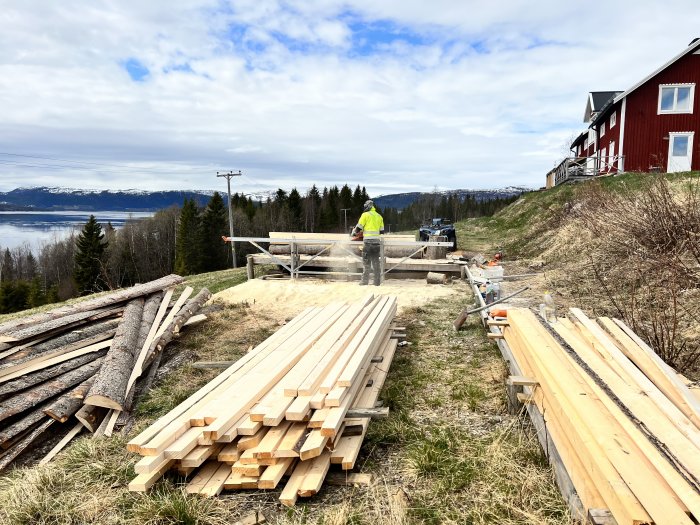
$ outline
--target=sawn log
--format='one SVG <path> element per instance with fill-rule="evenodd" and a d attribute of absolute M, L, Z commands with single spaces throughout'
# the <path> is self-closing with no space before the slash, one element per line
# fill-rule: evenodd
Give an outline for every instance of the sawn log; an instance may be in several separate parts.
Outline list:
<path fill-rule="evenodd" d="M 111 346 L 100 370 L 85 400 L 85 404 L 104 407 L 112 409 L 122 410 L 124 401 L 126 397 L 126 386 L 135 362 L 137 350 L 137 345 L 144 303 L 142 298 L 132 300 L 127 306 Z"/>

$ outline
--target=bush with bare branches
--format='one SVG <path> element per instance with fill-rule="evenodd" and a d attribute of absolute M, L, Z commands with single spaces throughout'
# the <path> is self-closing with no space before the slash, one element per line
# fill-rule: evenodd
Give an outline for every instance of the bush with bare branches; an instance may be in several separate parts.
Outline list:
<path fill-rule="evenodd" d="M 617 313 L 651 344 L 661 357 L 681 371 L 695 367 L 699 363 L 700 351 L 697 334 L 700 292 L 700 182 L 697 178 L 685 180 L 681 185 L 674 187 L 664 175 L 638 179 L 642 187 L 612 193 L 598 182 L 582 188 L 581 200 L 572 218 L 592 234 L 586 248 L 589 274 L 596 282 Z"/>

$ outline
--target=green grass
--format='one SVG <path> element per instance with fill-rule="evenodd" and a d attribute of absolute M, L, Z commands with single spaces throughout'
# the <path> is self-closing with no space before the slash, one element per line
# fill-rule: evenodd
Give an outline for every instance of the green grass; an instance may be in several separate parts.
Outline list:
<path fill-rule="evenodd" d="M 188 276 L 186 276 L 186 281 L 175 291 L 180 292 L 185 286 L 191 286 L 194 290 L 194 295 L 202 288 L 206 287 L 213 294 L 228 288 L 241 284 L 247 280 L 246 272 L 246 268 L 238 268 L 236 269 L 230 269 Z"/>
<path fill-rule="evenodd" d="M 458 240 L 458 245 L 470 251 L 481 251 L 487 256 L 498 250 L 504 251 L 507 257 L 533 257 L 541 253 L 544 239 L 559 227 L 571 211 L 572 207 L 590 185 L 601 185 L 607 192 L 623 194 L 637 192 L 651 177 L 664 177 L 675 184 L 696 180 L 700 177 L 700 172 L 665 174 L 627 173 L 617 176 L 602 177 L 581 183 L 560 185 L 548 190 L 530 192 L 522 195 L 520 199 L 491 217 L 485 217 L 460 221 L 455 224 Z"/>

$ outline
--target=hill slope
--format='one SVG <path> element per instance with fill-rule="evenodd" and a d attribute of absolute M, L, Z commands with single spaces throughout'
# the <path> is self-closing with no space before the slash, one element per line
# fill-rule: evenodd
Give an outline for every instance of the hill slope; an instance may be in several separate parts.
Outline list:
<path fill-rule="evenodd" d="M 466 248 L 487 253 L 499 249 L 504 251 L 507 261 L 514 261 L 522 272 L 543 271 L 542 294 L 545 289 L 553 292 L 560 307 L 577 306 L 597 315 L 609 315 L 622 318 L 647 340 L 664 359 L 684 373 L 697 376 L 700 359 L 700 330 L 695 314 L 700 308 L 700 217 L 700 178 L 697 173 L 670 174 L 626 174 L 527 194 L 493 217 L 464 221 L 457 224 L 458 243 Z"/>

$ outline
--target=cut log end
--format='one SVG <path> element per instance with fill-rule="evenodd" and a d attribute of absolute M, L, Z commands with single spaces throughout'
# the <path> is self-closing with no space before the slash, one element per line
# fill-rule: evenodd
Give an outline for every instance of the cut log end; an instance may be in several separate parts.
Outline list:
<path fill-rule="evenodd" d="M 92 395 L 85 398 L 84 404 L 122 411 L 124 408 L 122 405 L 111 399 L 102 395 Z"/>

